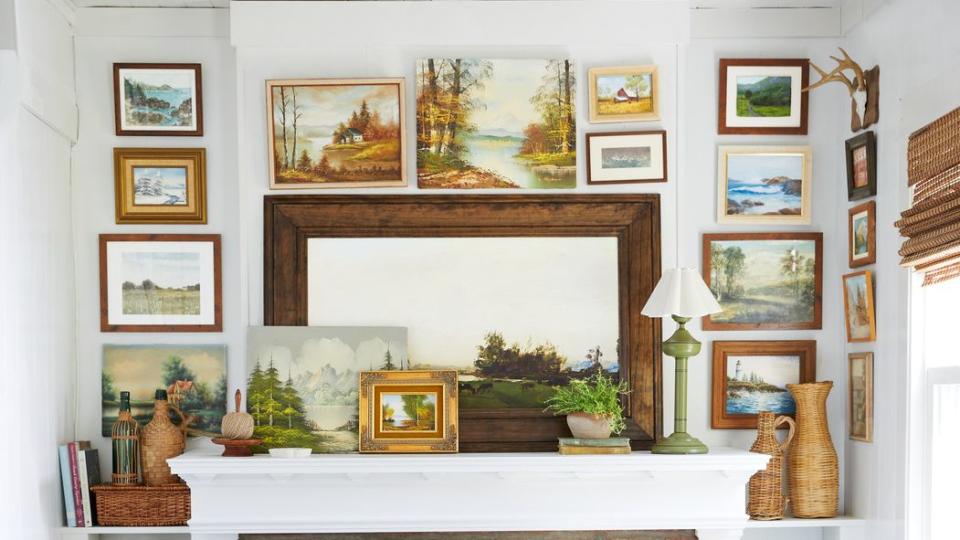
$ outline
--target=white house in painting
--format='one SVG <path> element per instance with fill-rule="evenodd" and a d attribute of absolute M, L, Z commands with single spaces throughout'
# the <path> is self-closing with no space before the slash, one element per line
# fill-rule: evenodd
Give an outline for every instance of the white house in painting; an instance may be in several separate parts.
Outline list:
<path fill-rule="evenodd" d="M 363 137 L 362 133 L 358 130 L 353 128 L 348 128 L 341 136 L 340 144 L 353 143 L 358 143 L 363 142 Z"/>

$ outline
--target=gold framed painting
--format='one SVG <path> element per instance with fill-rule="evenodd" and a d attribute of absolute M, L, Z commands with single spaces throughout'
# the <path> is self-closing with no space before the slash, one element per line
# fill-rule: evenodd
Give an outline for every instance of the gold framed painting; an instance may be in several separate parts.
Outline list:
<path fill-rule="evenodd" d="M 866 442 L 872 442 L 873 416 L 873 352 L 861 352 L 848 354 L 849 375 L 848 386 L 848 431 L 850 439 Z"/>
<path fill-rule="evenodd" d="M 417 371 L 396 370 L 392 371 L 364 371 L 360 373 L 359 420 L 359 452 L 364 453 L 454 453 L 458 451 L 458 376 L 455 370 Z"/>
<path fill-rule="evenodd" d="M 205 148 L 114 148 L 115 204 L 116 224 L 206 224 L 206 203 Z"/>
<path fill-rule="evenodd" d="M 876 341 L 876 328 L 872 273 L 868 270 L 843 275 L 843 286 L 847 342 L 865 342 Z"/>
<path fill-rule="evenodd" d="M 601 67 L 589 69 L 589 122 L 594 123 L 641 121 L 650 121 L 659 120 L 659 106 L 658 73 L 656 65 Z"/>
<path fill-rule="evenodd" d="M 718 151 L 718 181 L 717 222 L 724 224 L 809 224 L 811 220 L 812 172 L 812 152 L 809 146 L 719 146 Z"/>

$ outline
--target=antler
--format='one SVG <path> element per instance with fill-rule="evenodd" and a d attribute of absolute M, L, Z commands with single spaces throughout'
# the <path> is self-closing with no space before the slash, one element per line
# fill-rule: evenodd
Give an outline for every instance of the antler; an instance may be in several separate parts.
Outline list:
<path fill-rule="evenodd" d="M 835 56 L 830 57 L 837 62 L 837 66 L 831 71 L 827 72 L 810 62 L 810 66 L 814 68 L 820 75 L 821 79 L 803 89 L 804 91 L 808 91 L 823 85 L 829 82 L 839 82 L 844 84 L 847 88 L 851 96 L 857 91 L 865 90 L 866 86 L 863 71 L 859 64 L 855 62 L 843 48 L 839 48 L 843 55 L 842 59 Z M 852 82 L 843 72 L 848 69 L 854 71 L 854 79 Z"/>

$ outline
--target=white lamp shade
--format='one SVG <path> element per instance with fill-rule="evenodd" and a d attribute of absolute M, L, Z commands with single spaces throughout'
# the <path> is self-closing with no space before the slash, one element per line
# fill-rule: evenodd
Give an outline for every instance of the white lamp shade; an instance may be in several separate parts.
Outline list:
<path fill-rule="evenodd" d="M 722 311 L 721 307 L 697 270 L 692 268 L 675 268 L 667 271 L 663 274 L 643 309 L 641 314 L 651 317 L 666 317 L 672 315 L 683 317 L 697 317 Z"/>

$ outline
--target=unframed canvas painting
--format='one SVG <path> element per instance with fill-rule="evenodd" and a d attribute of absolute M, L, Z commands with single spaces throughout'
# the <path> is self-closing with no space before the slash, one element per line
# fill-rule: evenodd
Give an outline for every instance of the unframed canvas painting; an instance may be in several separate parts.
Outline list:
<path fill-rule="evenodd" d="M 800 383 L 800 357 L 796 355 L 770 356 L 738 355 L 731 354 L 727 358 L 727 392 L 725 404 L 726 414 L 746 414 L 755 415 L 762 411 L 768 411 L 778 415 L 791 415 L 796 413 L 796 404 L 786 385 Z"/>

